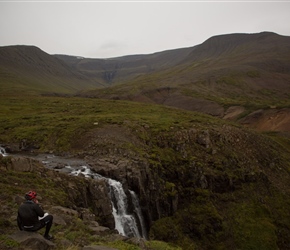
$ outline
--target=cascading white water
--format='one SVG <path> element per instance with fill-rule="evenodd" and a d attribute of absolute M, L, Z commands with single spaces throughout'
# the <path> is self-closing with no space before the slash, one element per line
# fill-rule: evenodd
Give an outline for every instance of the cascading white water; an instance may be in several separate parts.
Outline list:
<path fill-rule="evenodd" d="M 0 154 L 3 156 L 7 156 L 7 154 L 5 148 L 1 147 L 0 148 Z"/>
<path fill-rule="evenodd" d="M 144 221 L 142 214 L 141 208 L 139 202 L 139 200 L 135 192 L 130 190 L 129 191 L 131 195 L 133 204 L 135 209 L 135 213 L 137 214 L 139 221 L 141 229 L 141 231 L 143 238 L 148 239 L 148 237 Z"/>
<path fill-rule="evenodd" d="M 129 190 L 131 196 L 129 200 L 128 199 L 121 183 L 115 180 L 104 177 L 98 174 L 93 172 L 88 166 L 82 164 L 87 164 L 82 161 L 78 161 L 78 159 L 74 159 L 73 162 L 74 162 L 72 166 L 68 165 L 64 167 L 63 171 L 72 175 L 77 176 L 80 174 L 88 178 L 99 179 L 104 179 L 108 184 L 110 188 L 110 194 L 112 205 L 112 213 L 114 217 L 116 230 L 121 234 L 128 237 L 144 238 L 147 239 L 146 229 L 142 215 L 137 195 L 133 191 Z M 55 167 L 57 162 L 61 162 L 62 165 L 66 160 L 65 158 L 57 157 L 53 155 L 45 155 L 37 155 L 34 159 L 41 160 L 44 165 L 51 169 Z M 0 146 L 0 153 L 7 155 L 4 148 Z M 134 210 L 129 212 L 129 207 Z"/>
<path fill-rule="evenodd" d="M 114 220 L 115 218 L 115 226 L 119 233 L 125 236 L 141 238 L 141 236 L 138 229 L 137 223 L 133 215 L 132 214 L 128 214 L 128 200 L 121 183 L 117 181 L 108 178 L 108 182 L 110 186 L 110 193 L 112 201 Z"/>
<path fill-rule="evenodd" d="M 115 228 L 121 235 L 129 237 L 147 238 L 147 235 L 142 215 L 137 195 L 133 191 L 129 191 L 131 195 L 134 208 L 136 214 L 138 218 L 142 232 L 140 233 L 138 228 L 138 224 L 133 214 L 128 214 L 128 200 L 121 183 L 115 180 L 108 178 L 106 178 L 96 173 L 93 173 L 87 166 L 83 166 L 78 169 L 74 169 L 67 165 L 66 168 L 71 170 L 71 174 L 76 176 L 81 173 L 86 177 L 96 178 L 97 179 L 104 178 L 109 185 L 110 189 L 110 194 L 112 205 L 113 210 L 112 212 L 114 217 L 115 223 Z"/>

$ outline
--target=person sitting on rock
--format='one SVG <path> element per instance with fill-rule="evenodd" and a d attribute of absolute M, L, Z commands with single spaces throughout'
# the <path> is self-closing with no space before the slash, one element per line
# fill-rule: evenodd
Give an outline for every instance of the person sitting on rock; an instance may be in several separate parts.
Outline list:
<path fill-rule="evenodd" d="M 46 227 L 44 235 L 44 238 L 50 240 L 53 238 L 49 233 L 53 220 L 53 216 L 48 214 L 49 213 L 44 213 L 43 209 L 41 207 L 36 198 L 37 194 L 35 191 L 29 191 L 29 192 L 25 194 L 25 199 L 26 199 L 20 206 L 18 210 L 17 222 L 18 226 L 21 231 L 30 231 L 34 232 L 44 227 Z"/>

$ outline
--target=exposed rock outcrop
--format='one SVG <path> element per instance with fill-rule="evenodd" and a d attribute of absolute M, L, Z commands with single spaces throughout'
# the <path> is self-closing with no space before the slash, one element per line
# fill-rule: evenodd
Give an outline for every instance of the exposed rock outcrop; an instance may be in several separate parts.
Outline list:
<path fill-rule="evenodd" d="M 128 194 L 131 189 L 138 195 L 147 230 L 153 228 L 153 234 L 158 235 L 160 240 L 171 240 L 171 226 L 175 226 L 191 239 L 198 240 L 209 232 L 212 237 L 218 237 L 224 233 L 223 222 L 228 222 L 228 212 L 239 212 L 239 196 L 248 201 L 246 205 L 251 206 L 251 197 L 246 197 L 245 193 L 255 190 L 259 207 L 264 196 L 272 199 L 268 194 L 269 190 L 286 190 L 289 183 L 289 174 L 285 168 L 286 164 L 267 137 L 229 125 L 215 126 L 194 126 L 190 128 L 180 128 L 170 127 L 164 132 L 156 133 L 146 124 L 134 129 L 142 134 L 142 139 L 116 126 L 116 130 L 105 134 L 106 128 L 89 132 L 81 140 L 85 140 L 86 150 L 76 152 L 88 163 L 92 170 L 104 176 L 120 181 Z M 65 208 L 50 207 L 52 213 L 63 214 L 58 223 L 67 223 L 66 214 L 87 220 L 91 230 L 97 234 L 102 235 L 111 232 L 114 227 L 114 221 L 111 211 L 111 202 L 108 196 L 109 190 L 105 181 L 85 178 L 81 172 L 78 178 L 70 176 L 58 169 L 57 171 L 46 169 L 30 160 L 24 160 L 23 171 L 37 171 L 41 177 L 49 177 L 68 194 L 69 202 Z M 11 161 L 10 165 L 6 165 L 6 169 L 21 169 L 22 164 L 17 161 Z M 268 203 L 267 214 L 273 212 L 278 213 L 275 207 Z M 197 226 L 205 220 L 206 229 Z M 163 230 L 167 225 L 169 231 L 163 237 Z M 232 207 L 232 203 L 238 203 L 237 207 Z M 269 221 L 276 218 L 269 216 Z M 114 129 L 114 125 L 109 128 Z M 171 221 L 173 225 L 167 223 Z"/>
<path fill-rule="evenodd" d="M 37 172 L 41 178 L 52 178 L 57 185 L 63 186 L 63 189 L 68 193 L 70 207 L 64 208 L 66 207 L 57 206 L 49 207 L 50 213 L 61 214 L 62 218 L 57 219 L 58 224 L 62 224 L 66 223 L 66 220 L 70 220 L 70 216 L 80 217 L 88 219 L 90 217 L 93 221 L 95 216 L 99 218 L 99 222 L 104 226 L 114 230 L 115 224 L 112 212 L 111 201 L 109 195 L 109 190 L 106 182 L 102 179 L 98 180 L 70 176 L 65 173 L 59 172 L 45 168 L 40 161 L 26 157 L 12 157 L 7 163 L 5 167 L 7 170 L 11 170 L 23 172 Z M 85 208 L 92 208 L 93 214 L 84 213 Z M 15 200 L 19 205 L 23 200 L 22 198 L 17 196 Z"/>
<path fill-rule="evenodd" d="M 43 167 L 43 165 L 38 161 L 34 160 L 30 158 L 24 157 L 12 157 L 11 160 L 11 165 L 10 163 L 7 167 L 12 170 L 16 171 L 27 172 L 31 172 L 36 171 Z"/>
<path fill-rule="evenodd" d="M 55 244 L 52 242 L 47 240 L 42 236 L 38 233 L 35 232 L 19 231 L 10 236 L 12 239 L 19 243 L 19 245 L 22 249 L 33 250 L 44 250 L 55 249 Z"/>

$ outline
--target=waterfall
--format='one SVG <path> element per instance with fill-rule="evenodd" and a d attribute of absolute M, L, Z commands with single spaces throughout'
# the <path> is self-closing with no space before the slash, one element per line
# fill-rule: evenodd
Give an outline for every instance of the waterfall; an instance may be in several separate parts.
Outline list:
<path fill-rule="evenodd" d="M 113 211 L 113 213 L 115 221 L 116 228 L 120 234 L 124 235 L 125 236 L 141 238 L 136 221 L 134 215 L 130 214 L 128 214 L 128 200 L 121 183 L 117 181 L 108 178 L 108 182 L 110 186 L 110 193 L 112 201 Z"/>
<path fill-rule="evenodd" d="M 129 191 L 131 195 L 132 199 L 132 200 L 135 210 L 135 212 L 138 217 L 141 229 L 141 231 L 143 238 L 148 239 L 148 237 L 145 225 L 143 216 L 142 215 L 141 206 L 140 208 L 139 200 L 135 192 L 130 190 Z"/>
<path fill-rule="evenodd" d="M 143 238 L 147 239 L 147 234 L 146 229 L 138 199 L 137 195 L 133 191 L 129 190 L 129 198 L 126 194 L 121 183 L 115 180 L 108 178 L 102 176 L 92 171 L 91 170 L 84 161 L 78 159 L 74 159 L 72 165 L 67 165 L 62 169 L 59 170 L 74 176 L 82 175 L 88 178 L 97 179 L 104 179 L 108 183 L 109 189 L 109 194 L 108 194 L 111 199 L 112 209 L 112 214 L 114 218 L 115 224 L 115 228 L 121 235 L 129 237 Z M 33 158 L 39 160 L 50 169 L 54 169 L 58 161 L 61 165 L 66 162 L 66 158 L 59 157 L 49 154 L 42 155 L 38 155 Z M 3 147 L 0 146 L 0 154 L 5 156 L 8 155 Z M 70 159 L 68 162 L 72 160 Z"/>
<path fill-rule="evenodd" d="M 5 148 L 4 148 L 0 146 L 0 154 L 3 156 L 7 156 L 7 154 Z"/>
<path fill-rule="evenodd" d="M 111 198 L 112 208 L 113 209 L 112 213 L 114 217 L 115 223 L 115 228 L 121 235 L 129 237 L 147 238 L 146 230 L 137 195 L 133 191 L 129 191 L 131 195 L 133 208 L 137 218 L 135 218 L 134 214 L 130 214 L 128 211 L 129 206 L 128 205 L 128 199 L 121 183 L 115 180 L 108 178 L 106 178 L 96 173 L 94 173 L 86 166 L 82 166 L 78 169 L 75 169 L 69 166 L 66 166 L 67 169 L 71 170 L 71 174 L 76 176 L 80 174 L 80 173 L 87 177 L 98 179 L 103 178 L 106 180 L 109 186 L 110 192 L 109 194 Z M 141 233 L 139 232 L 138 223 L 139 222 L 141 230 Z"/>

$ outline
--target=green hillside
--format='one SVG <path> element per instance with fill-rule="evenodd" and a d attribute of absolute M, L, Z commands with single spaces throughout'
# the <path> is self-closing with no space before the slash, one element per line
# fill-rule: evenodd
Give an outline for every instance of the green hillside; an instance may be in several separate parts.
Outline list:
<path fill-rule="evenodd" d="M 217 106 L 225 111 L 228 107 L 239 105 L 243 106 L 249 111 L 272 106 L 283 107 L 289 107 L 290 79 L 290 50 L 289 46 L 290 38 L 281 36 L 273 33 L 264 32 L 257 34 L 232 34 L 213 37 L 201 44 L 192 48 L 191 52 L 176 64 L 140 75 L 134 79 L 129 80 L 121 85 L 105 89 L 87 92 L 83 95 L 112 99 L 114 98 L 162 104 L 190 110 L 204 112 L 197 106 L 201 100 L 205 101 L 205 105 L 209 105 L 212 101 L 215 105 L 205 113 L 211 113 Z M 218 116 L 223 116 L 223 112 L 219 112 Z M 175 102 L 178 97 L 179 102 Z"/>
<path fill-rule="evenodd" d="M 102 85 L 89 79 L 85 76 L 76 71 L 62 61 L 48 54 L 36 47 L 32 46 L 6 46 L 4 47 L 0 47 L 0 90 L 1 95 L 11 95 L 27 93 L 28 94 L 70 94 L 75 93 L 80 90 L 97 88 Z"/>
<path fill-rule="evenodd" d="M 290 219 L 288 213 L 290 201 L 289 149 L 281 146 L 267 136 L 243 128 L 234 124 L 210 116 L 188 111 L 183 111 L 158 105 L 146 104 L 123 101 L 57 97 L 11 97 L 1 99 L 0 142 L 10 150 L 17 151 L 20 144 L 25 141 L 24 149 L 36 152 L 52 152 L 59 155 L 69 155 L 85 158 L 93 166 L 95 160 L 106 159 L 112 162 L 123 159 L 138 163 L 136 171 L 146 171 L 148 186 L 135 183 L 137 176 L 125 173 L 129 187 L 139 193 L 141 205 L 145 207 L 148 220 L 150 239 L 168 242 L 186 249 L 284 249 L 289 243 Z M 53 197 L 53 192 L 58 192 L 53 181 L 47 178 L 46 185 L 52 191 L 46 195 Z M 16 189 L 6 184 L 11 195 L 29 187 L 24 183 Z M 17 230 L 13 220 L 8 218 L 4 220 L 2 226 L 9 225 L 10 230 Z M 123 179 L 122 175 L 107 169 L 109 175 L 117 179 Z M 7 205 L 17 209 L 7 199 L 7 195 L 0 197 Z M 10 171 L 9 175 L 19 178 L 17 174 Z M 8 161 L 4 158 L 2 164 Z M 156 186 L 154 193 L 151 189 Z M 0 244 L 7 244 L 5 240 Z M 128 172 L 131 166 L 127 166 Z M 38 185 L 38 189 L 44 189 Z"/>
<path fill-rule="evenodd" d="M 96 236 L 81 216 L 67 218 L 68 226 L 55 225 L 54 232 L 58 249 L 80 250 L 85 245 L 94 243 L 120 249 L 149 250 L 194 249 L 198 250 L 217 249 L 289 249 L 290 219 L 289 215 L 290 199 L 290 98 L 290 38 L 267 32 L 256 34 L 232 34 L 213 37 L 194 47 L 161 52 L 149 55 L 135 55 L 109 59 L 92 59 L 61 55 L 50 55 L 33 46 L 9 46 L 0 48 L 0 146 L 5 148 L 11 156 L 0 158 L 1 207 L 0 212 L 0 249 L 20 249 L 8 236 L 17 230 L 15 219 L 17 207 L 15 198 L 33 187 L 46 197 L 42 200 L 51 207 L 60 206 L 76 214 L 85 209 L 105 225 L 110 225 L 108 215 L 102 214 L 90 201 L 93 193 L 90 184 L 93 180 L 80 177 L 71 177 L 43 167 L 40 162 L 32 171 L 18 171 L 12 167 L 15 156 L 33 156 L 44 153 L 54 154 L 60 157 L 72 157 L 86 161 L 93 171 L 121 182 L 127 191 L 132 190 L 138 195 L 149 238 L 144 244 L 131 239 L 117 240 L 114 233 Z"/>

